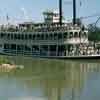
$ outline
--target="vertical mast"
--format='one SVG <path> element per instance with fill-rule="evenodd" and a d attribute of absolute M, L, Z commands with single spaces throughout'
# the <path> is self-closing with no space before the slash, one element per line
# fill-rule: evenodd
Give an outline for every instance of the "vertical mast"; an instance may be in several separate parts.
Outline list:
<path fill-rule="evenodd" d="M 62 24 L 62 0 L 59 0 L 59 22 L 61 26 Z"/>
<path fill-rule="evenodd" d="M 73 25 L 77 24 L 76 23 L 76 0 L 73 0 Z"/>

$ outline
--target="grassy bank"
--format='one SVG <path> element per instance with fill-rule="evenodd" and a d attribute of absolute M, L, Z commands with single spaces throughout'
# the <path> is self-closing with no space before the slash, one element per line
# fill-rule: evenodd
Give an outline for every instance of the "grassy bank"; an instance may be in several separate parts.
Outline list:
<path fill-rule="evenodd" d="M 0 55 L 0 64 L 8 63 L 12 63 L 11 62 L 8 58 L 9 57 L 3 56 Z"/>

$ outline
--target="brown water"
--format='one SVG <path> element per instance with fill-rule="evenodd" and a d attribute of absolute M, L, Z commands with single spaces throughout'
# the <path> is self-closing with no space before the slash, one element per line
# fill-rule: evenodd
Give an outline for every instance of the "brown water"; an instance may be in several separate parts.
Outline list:
<path fill-rule="evenodd" d="M 100 98 L 100 61 L 92 60 L 87 61 L 87 60 L 81 61 L 83 60 L 78 61 L 60 60 L 38 59 L 34 59 L 24 58 L 18 57 L 20 58 L 13 58 L 15 57 L 9 59 L 13 60 L 11 61 L 18 64 L 24 65 L 24 69 L 22 69 L 18 68 L 17 70 L 13 70 L 10 72 L 5 72 L 1 71 L 0 74 L 0 100 L 99 100 Z"/>

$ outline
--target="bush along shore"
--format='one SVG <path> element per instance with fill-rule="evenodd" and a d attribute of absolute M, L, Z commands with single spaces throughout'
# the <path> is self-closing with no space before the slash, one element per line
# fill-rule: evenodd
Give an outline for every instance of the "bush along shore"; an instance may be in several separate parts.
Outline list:
<path fill-rule="evenodd" d="M 13 63 L 12 64 L 12 60 L 11 62 L 8 57 L 2 56 L 0 56 L 0 72 L 9 72 L 15 69 L 23 69 L 25 67 L 22 65 L 17 65 Z"/>

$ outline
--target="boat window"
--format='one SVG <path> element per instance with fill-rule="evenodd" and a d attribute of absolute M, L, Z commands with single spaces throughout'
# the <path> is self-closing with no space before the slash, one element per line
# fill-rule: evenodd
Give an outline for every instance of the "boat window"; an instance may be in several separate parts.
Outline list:
<path fill-rule="evenodd" d="M 25 40 L 29 39 L 28 38 L 28 35 L 26 33 L 25 35 Z"/>
<path fill-rule="evenodd" d="M 73 36 L 73 32 L 70 32 L 69 34 L 69 38 L 72 38 Z"/>
<path fill-rule="evenodd" d="M 11 44 L 11 48 L 12 50 L 16 50 L 16 44 Z"/>
<path fill-rule="evenodd" d="M 32 39 L 32 34 L 29 34 L 29 39 Z"/>
<path fill-rule="evenodd" d="M 10 34 L 8 32 L 7 37 L 8 38 L 10 38 Z"/>
<path fill-rule="evenodd" d="M 53 34 L 51 32 L 49 35 L 49 36 L 50 41 L 53 37 Z"/>
<path fill-rule="evenodd" d="M 23 41 L 24 39 L 24 34 L 21 34 L 21 37 L 20 37 Z"/>
<path fill-rule="evenodd" d="M 46 38 L 44 39 L 48 39 L 48 34 L 45 35 Z"/>
<path fill-rule="evenodd" d="M 15 39 L 18 39 L 18 34 L 15 34 Z"/>
<path fill-rule="evenodd" d="M 81 32 L 79 32 L 79 37 L 81 37 Z"/>
<path fill-rule="evenodd" d="M 14 39 L 16 39 L 16 34 L 14 34 Z"/>
<path fill-rule="evenodd" d="M 83 36 L 84 38 L 88 36 L 87 35 L 86 32 L 83 32 L 82 34 L 82 38 Z"/>
<path fill-rule="evenodd" d="M 13 39 L 13 34 L 9 34 L 11 35 L 11 39 Z"/>
<path fill-rule="evenodd" d="M 62 39 L 62 33 L 59 33 L 58 35 L 58 39 Z"/>
<path fill-rule="evenodd" d="M 9 49 L 10 45 L 8 44 L 4 44 L 4 49 Z"/>
<path fill-rule="evenodd" d="M 44 38 L 44 34 L 41 34 L 41 40 L 45 39 Z"/>
<path fill-rule="evenodd" d="M 20 39 L 20 34 L 16 34 L 18 35 L 18 39 Z"/>
<path fill-rule="evenodd" d="M 75 38 L 78 37 L 78 32 L 75 32 L 74 35 Z"/>
<path fill-rule="evenodd" d="M 31 51 L 31 47 L 30 49 L 26 44 L 24 47 L 25 51 Z"/>
<path fill-rule="evenodd" d="M 20 45 L 17 45 L 17 51 L 20 51 L 21 49 Z"/>
<path fill-rule="evenodd" d="M 32 37 L 33 41 L 35 38 L 35 33 Z"/>
<path fill-rule="evenodd" d="M 2 39 L 4 37 L 4 33 L 1 33 L 0 36 Z"/>
<path fill-rule="evenodd" d="M 87 34 L 88 33 L 84 32 L 84 35 L 87 36 Z"/>
<path fill-rule="evenodd" d="M 18 39 L 18 34 L 16 34 L 16 39 Z"/>
<path fill-rule="evenodd" d="M 67 38 L 68 33 L 66 31 L 64 34 L 64 38 Z"/>
<path fill-rule="evenodd" d="M 40 34 L 37 34 L 37 39 L 40 39 Z"/>
<path fill-rule="evenodd" d="M 54 33 L 54 39 L 57 40 L 58 36 L 57 38 L 57 33 Z"/>
<path fill-rule="evenodd" d="M 2 44 L 0 44 L 0 47 L 2 47 Z"/>
<path fill-rule="evenodd" d="M 17 45 L 17 51 L 23 51 L 23 45 Z"/>

